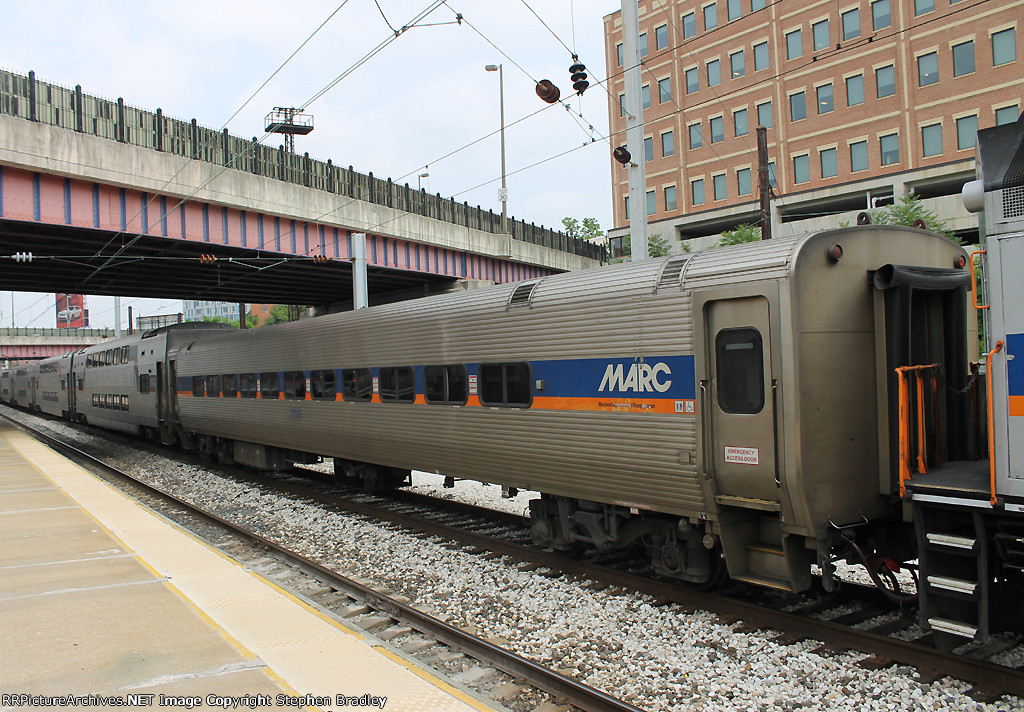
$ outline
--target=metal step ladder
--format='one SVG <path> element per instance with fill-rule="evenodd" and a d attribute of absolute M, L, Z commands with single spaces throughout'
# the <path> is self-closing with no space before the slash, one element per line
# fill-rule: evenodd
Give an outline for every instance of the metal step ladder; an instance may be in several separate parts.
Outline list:
<path fill-rule="evenodd" d="M 990 631 L 989 602 L 990 574 L 985 520 L 981 511 L 974 509 L 956 509 L 915 501 L 914 523 L 921 571 L 929 572 L 918 583 L 920 623 L 923 628 L 971 640 L 987 640 Z"/>

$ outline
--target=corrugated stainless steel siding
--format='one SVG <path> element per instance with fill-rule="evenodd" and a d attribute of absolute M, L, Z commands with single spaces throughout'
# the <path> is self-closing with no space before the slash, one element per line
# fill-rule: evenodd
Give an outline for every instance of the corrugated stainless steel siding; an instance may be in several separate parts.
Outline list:
<path fill-rule="evenodd" d="M 196 431 L 302 449 L 327 455 L 431 470 L 603 501 L 630 501 L 682 514 L 704 510 L 702 491 L 689 455 L 697 448 L 694 416 L 343 403 L 234 401 L 181 398 L 182 425 Z M 547 277 L 537 288 L 530 307 L 506 307 L 515 284 L 400 303 L 246 332 L 210 335 L 176 356 L 178 376 L 254 371 L 511 360 L 656 356 L 692 353 L 693 341 L 689 294 L 681 290 L 653 290 L 663 259 Z"/>

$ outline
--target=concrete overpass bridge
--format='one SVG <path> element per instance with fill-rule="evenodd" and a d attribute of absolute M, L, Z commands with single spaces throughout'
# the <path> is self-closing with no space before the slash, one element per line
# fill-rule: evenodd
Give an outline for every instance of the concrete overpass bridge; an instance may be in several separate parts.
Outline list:
<path fill-rule="evenodd" d="M 3 289 L 226 301 L 320 305 L 351 299 L 352 233 L 366 232 L 371 303 L 447 289 L 458 280 L 509 282 L 595 265 L 605 258 L 601 247 L 514 219 L 509 220 L 511 234 L 500 233 L 501 216 L 368 175 L 277 149 L 188 122 L 89 95 L 36 80 L 32 72 L 27 76 L 0 71 L 0 283 Z M 32 261 L 12 257 L 31 251 Z"/>
<path fill-rule="evenodd" d="M 115 338 L 115 331 L 111 329 L 65 328 L 39 328 L 11 327 L 0 329 L 0 360 L 32 360 L 57 356 Z"/>

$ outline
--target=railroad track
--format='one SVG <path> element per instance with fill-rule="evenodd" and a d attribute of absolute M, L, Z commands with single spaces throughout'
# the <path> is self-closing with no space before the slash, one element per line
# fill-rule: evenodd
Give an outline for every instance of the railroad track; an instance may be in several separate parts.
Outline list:
<path fill-rule="evenodd" d="M 529 537 L 524 518 L 498 513 L 470 505 L 403 492 L 393 499 L 358 492 L 342 498 L 332 487 L 314 486 L 290 476 L 259 476 L 246 471 L 235 476 L 293 496 L 313 501 L 326 508 L 347 511 L 429 537 L 437 537 L 486 557 L 508 556 L 516 560 L 521 571 L 537 571 L 554 576 L 572 576 L 588 581 L 590 587 L 617 588 L 649 595 L 657 605 L 676 604 L 686 610 L 703 610 L 714 614 L 724 623 L 738 623 L 737 633 L 758 630 L 780 631 L 773 639 L 783 644 L 811 640 L 822 643 L 811 652 L 822 654 L 837 654 L 854 649 L 869 655 L 858 664 L 871 670 L 899 664 L 917 668 L 922 682 L 947 676 L 972 682 L 976 696 L 988 700 L 1004 692 L 1024 696 L 1024 672 L 967 656 L 943 653 L 914 642 L 895 639 L 888 635 L 910 624 L 906 619 L 891 620 L 869 631 L 850 627 L 884 613 L 881 607 L 863 607 L 841 612 L 830 620 L 819 619 L 844 604 L 841 598 L 814 600 L 798 597 L 770 598 L 768 605 L 712 594 L 701 593 L 590 561 L 572 559 L 524 546 Z M 981 659 L 1009 646 L 1004 642 L 973 650 L 971 654 Z M 351 590 L 369 599 L 382 593 L 357 581 Z M 500 536 L 482 532 L 495 529 L 495 519 L 500 520 Z M 513 667 L 510 674 L 529 679 L 528 675 Z M 423 633 L 443 639 L 442 633 L 429 629 Z M 574 701 L 582 709 L 614 709 L 588 706 Z M 565 692 L 548 690 L 565 699 L 571 699 Z M 395 607 L 395 615 L 406 615 L 402 607 Z M 389 604 L 383 601 L 379 610 L 388 611 Z M 486 650 L 479 659 L 486 660 Z"/>
<path fill-rule="evenodd" d="M 442 644 L 447 650 L 431 651 L 431 655 L 418 657 L 449 663 L 468 656 L 478 663 L 452 677 L 457 682 L 471 684 L 492 677 L 493 671 L 500 671 L 508 678 L 495 690 L 500 693 L 498 702 L 506 701 L 500 695 L 527 694 L 516 681 L 523 681 L 564 703 L 586 712 L 643 712 L 639 708 L 508 650 L 495 643 L 451 625 L 430 613 L 416 608 L 405 599 L 377 588 L 370 582 L 348 577 L 225 518 L 221 517 L 127 473 L 76 447 L 37 429 L 7 418 L 12 423 L 67 457 L 113 476 L 183 511 L 188 517 L 200 519 L 208 525 L 205 538 L 263 575 L 269 575 L 279 584 L 289 577 L 291 567 L 322 584 L 307 592 L 307 599 L 411 655 Z M 411 638 L 404 642 L 396 640 L 401 636 Z M 548 701 L 549 709 L 559 709 Z"/>

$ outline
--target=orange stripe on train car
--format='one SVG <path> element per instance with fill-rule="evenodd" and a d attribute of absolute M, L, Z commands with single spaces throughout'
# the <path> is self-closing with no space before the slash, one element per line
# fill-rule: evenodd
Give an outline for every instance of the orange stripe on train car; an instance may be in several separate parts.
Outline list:
<path fill-rule="evenodd" d="M 673 414 L 677 413 L 677 402 L 684 403 L 688 402 L 674 399 L 653 399 L 606 397 L 552 397 L 534 396 L 532 408 L 556 410 L 591 411 Z M 685 408 L 683 412 L 694 413 L 691 408 L 688 412 Z"/>
<path fill-rule="evenodd" d="M 1011 396 L 1009 398 L 1009 416 L 1019 416 L 1024 417 L 1024 396 Z"/>

